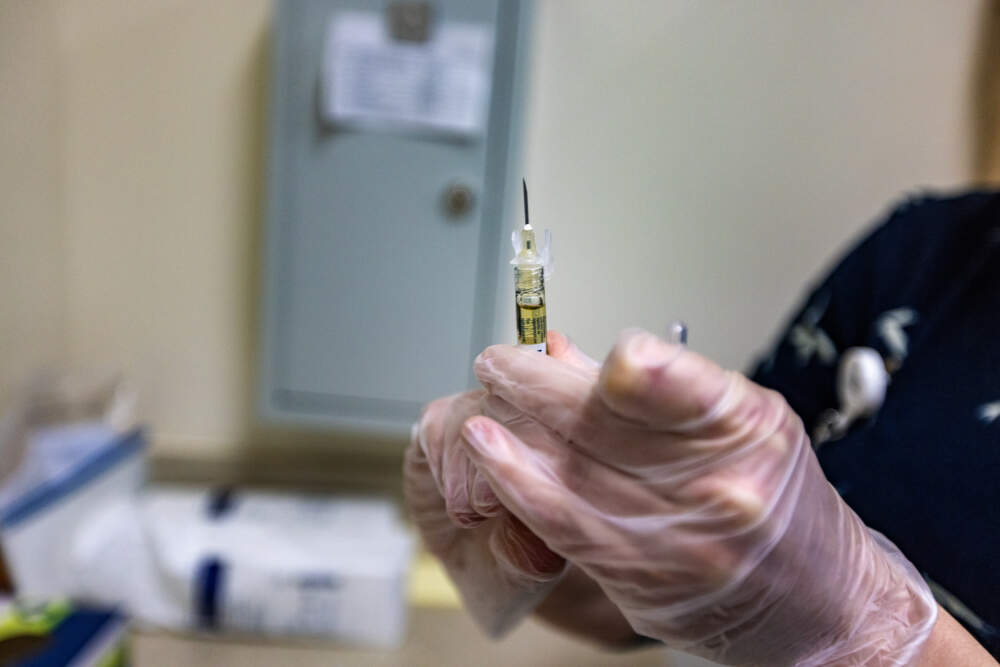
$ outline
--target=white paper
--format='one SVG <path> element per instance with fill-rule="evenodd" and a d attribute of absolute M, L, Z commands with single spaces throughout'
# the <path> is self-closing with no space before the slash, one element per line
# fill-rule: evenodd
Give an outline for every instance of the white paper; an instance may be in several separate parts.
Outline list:
<path fill-rule="evenodd" d="M 393 40 L 390 36 L 386 16 L 375 12 L 340 12 L 333 16 L 328 26 L 324 55 L 321 109 L 325 119 L 335 124 L 371 126 L 395 129 L 422 129 L 469 136 L 482 134 L 489 106 L 493 43 L 492 32 L 487 24 L 446 22 L 433 27 L 427 42 L 417 43 Z"/>

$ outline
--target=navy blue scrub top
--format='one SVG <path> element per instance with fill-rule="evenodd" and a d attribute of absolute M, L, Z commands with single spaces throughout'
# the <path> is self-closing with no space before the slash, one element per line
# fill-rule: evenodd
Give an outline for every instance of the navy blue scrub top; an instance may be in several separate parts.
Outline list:
<path fill-rule="evenodd" d="M 871 419 L 855 422 L 843 437 L 820 444 L 816 453 L 829 480 L 867 525 L 886 534 L 927 578 L 936 597 L 995 657 L 1000 657 L 1000 234 L 1000 193 L 978 192 L 951 197 L 924 196 L 906 202 L 849 253 L 809 296 L 789 323 L 770 356 L 760 361 L 752 379 L 783 394 L 812 434 L 824 411 L 838 407 L 835 379 L 840 354 L 852 346 L 869 346 L 880 353 L 892 375 L 883 406 Z"/>

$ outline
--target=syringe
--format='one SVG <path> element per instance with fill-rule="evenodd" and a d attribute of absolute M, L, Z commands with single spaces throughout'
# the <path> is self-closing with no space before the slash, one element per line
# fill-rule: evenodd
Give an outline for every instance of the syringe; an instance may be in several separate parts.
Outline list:
<path fill-rule="evenodd" d="M 514 248 L 515 256 L 511 263 L 514 267 L 515 299 L 518 344 L 544 354 L 546 350 L 546 331 L 545 274 L 549 259 L 550 234 L 546 229 L 543 247 L 537 246 L 534 228 L 530 225 L 526 183 L 522 180 L 524 203 L 524 225 L 520 232 L 516 231 L 512 234 L 512 244 Z"/>

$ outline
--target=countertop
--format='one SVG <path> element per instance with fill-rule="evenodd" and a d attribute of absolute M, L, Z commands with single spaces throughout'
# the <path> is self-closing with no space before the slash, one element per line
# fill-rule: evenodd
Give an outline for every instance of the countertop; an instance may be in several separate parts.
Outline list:
<path fill-rule="evenodd" d="M 670 667 L 700 667 L 712 664 L 685 656 L 677 656 L 661 648 L 650 648 L 622 653 L 608 653 L 571 639 L 530 619 L 501 642 L 491 641 L 478 630 L 468 616 L 459 610 L 449 609 L 415 608 L 411 614 L 408 636 L 403 646 L 395 650 L 362 649 L 328 642 L 287 640 L 281 641 L 251 638 L 229 639 L 190 635 L 135 632 L 132 638 L 132 664 L 139 667 L 269 667 L 289 665 L 315 667 L 331 665 L 377 667 L 428 667 L 512 665 L 516 667 L 612 667 L 616 665 Z"/>

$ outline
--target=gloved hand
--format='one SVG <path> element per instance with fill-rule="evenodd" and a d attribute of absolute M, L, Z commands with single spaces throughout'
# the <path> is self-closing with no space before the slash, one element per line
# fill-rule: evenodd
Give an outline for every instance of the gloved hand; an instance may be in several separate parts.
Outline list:
<path fill-rule="evenodd" d="M 488 393 L 482 415 L 466 421 L 462 431 L 468 457 L 502 504 L 549 547 L 593 577 L 639 633 L 720 662 L 744 665 L 896 665 L 909 663 L 927 637 L 936 619 L 937 605 L 916 570 L 886 538 L 868 529 L 840 498 L 822 474 L 801 423 L 782 397 L 679 346 L 668 344 L 646 332 L 625 332 L 597 376 L 591 371 L 504 345 L 489 348 L 476 360 L 475 371 Z"/>
<path fill-rule="evenodd" d="M 461 429 L 467 419 L 484 413 L 486 393 L 481 390 L 443 398 L 431 403 L 415 426 L 404 464 L 404 490 L 409 510 L 428 550 L 440 559 L 462 596 L 466 607 L 484 630 L 493 637 L 503 634 L 539 603 L 558 581 L 566 566 L 565 560 L 550 550 L 519 519 L 500 504 L 486 480 L 472 465 L 461 437 Z M 596 379 L 598 365 L 584 355 L 565 338 L 553 332 L 549 340 L 549 352 L 554 358 Z"/>

